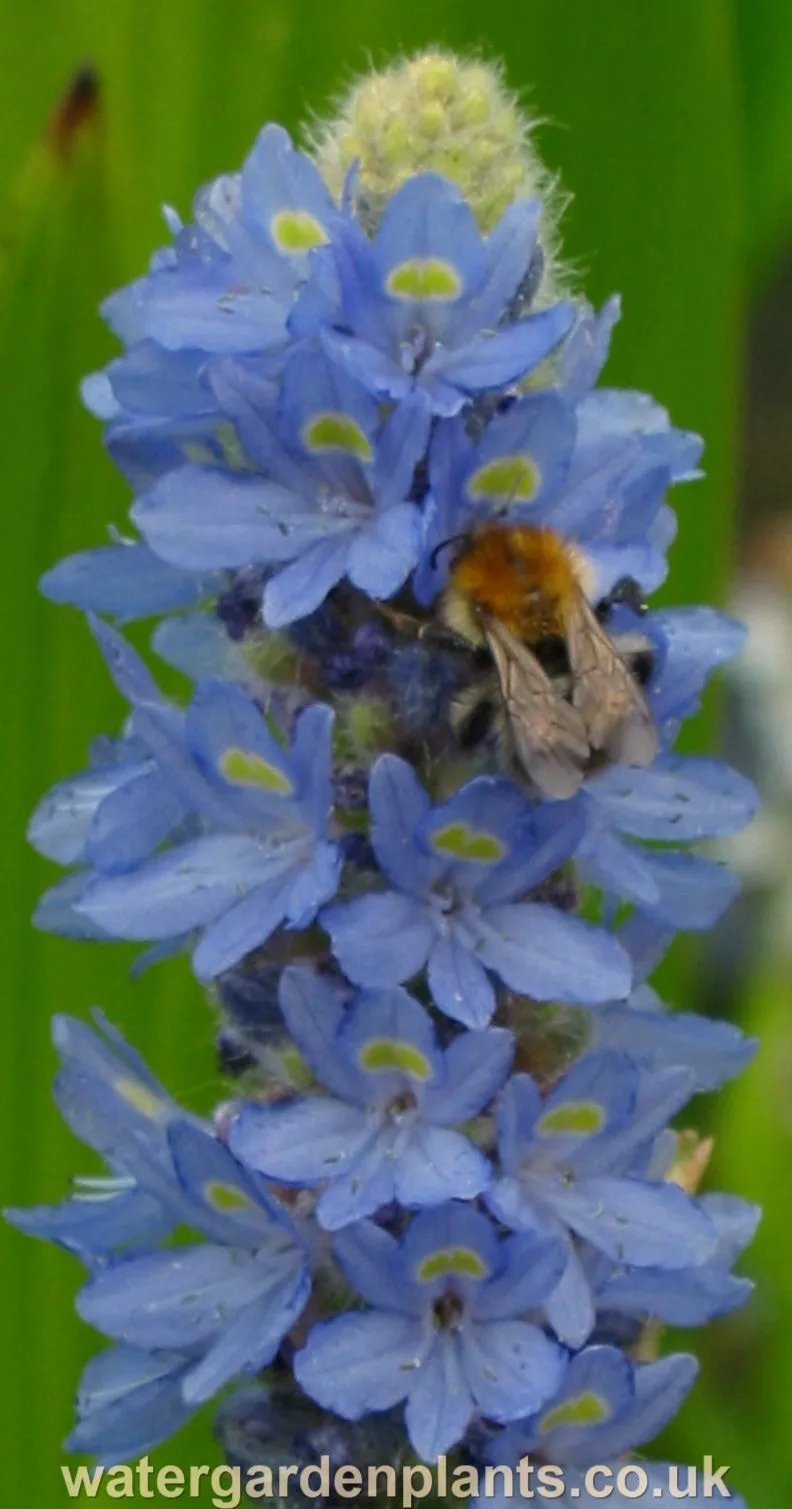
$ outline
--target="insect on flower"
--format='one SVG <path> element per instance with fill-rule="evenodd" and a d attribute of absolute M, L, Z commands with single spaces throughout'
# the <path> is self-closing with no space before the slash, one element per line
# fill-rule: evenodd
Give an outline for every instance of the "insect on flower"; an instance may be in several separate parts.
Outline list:
<path fill-rule="evenodd" d="M 615 601 L 636 584 L 621 582 L 596 610 L 589 603 L 582 582 L 583 562 L 556 532 L 545 527 L 509 525 L 495 521 L 476 528 L 455 559 L 439 608 L 444 627 L 485 657 L 483 671 L 458 698 L 454 715 L 458 738 L 470 748 L 496 727 L 505 756 L 546 796 L 563 800 L 576 792 L 587 773 L 607 762 L 647 766 L 657 753 L 657 732 L 641 686 L 649 664 L 647 638 L 633 634 L 611 637 L 602 621 Z"/>

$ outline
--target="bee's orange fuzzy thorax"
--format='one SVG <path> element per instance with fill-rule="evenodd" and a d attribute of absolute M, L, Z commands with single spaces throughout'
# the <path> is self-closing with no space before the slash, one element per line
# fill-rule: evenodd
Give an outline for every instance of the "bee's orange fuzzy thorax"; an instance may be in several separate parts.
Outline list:
<path fill-rule="evenodd" d="M 552 530 L 535 526 L 513 526 L 494 523 L 481 526 L 455 562 L 450 573 L 452 587 L 482 612 L 504 623 L 517 638 L 529 644 L 549 635 L 564 635 L 569 610 L 580 590 L 573 555 L 561 538 Z"/>

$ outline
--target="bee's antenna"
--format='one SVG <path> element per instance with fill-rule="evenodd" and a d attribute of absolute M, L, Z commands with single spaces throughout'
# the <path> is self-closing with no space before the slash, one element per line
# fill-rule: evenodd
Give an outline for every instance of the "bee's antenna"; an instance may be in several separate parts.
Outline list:
<path fill-rule="evenodd" d="M 467 539 L 469 537 L 468 532 L 460 532 L 446 539 L 438 544 L 431 553 L 429 560 L 431 569 L 437 569 L 438 559 L 441 552 L 453 545 L 458 541 Z"/>

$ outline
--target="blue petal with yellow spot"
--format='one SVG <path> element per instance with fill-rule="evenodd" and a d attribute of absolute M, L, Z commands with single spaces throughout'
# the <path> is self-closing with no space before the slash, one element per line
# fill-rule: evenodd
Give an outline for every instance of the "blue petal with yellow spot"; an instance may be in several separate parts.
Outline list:
<path fill-rule="evenodd" d="M 564 1260 L 562 1248 L 551 1239 L 536 1236 L 500 1239 L 491 1223 L 475 1209 L 456 1202 L 416 1215 L 401 1242 L 369 1221 L 361 1222 L 336 1236 L 335 1253 L 351 1283 L 372 1309 L 348 1314 L 315 1326 L 295 1360 L 295 1376 L 309 1395 L 344 1418 L 359 1419 L 370 1411 L 405 1401 L 407 1433 L 419 1456 L 429 1462 L 459 1442 L 476 1410 L 497 1421 L 517 1419 L 545 1403 L 559 1388 L 567 1365 L 566 1354 L 533 1325 L 521 1318 L 554 1285 Z"/>
<path fill-rule="evenodd" d="M 293 1039 L 320 1084 L 332 1091 L 332 1097 L 314 1094 L 268 1106 L 243 1104 L 229 1132 L 231 1150 L 247 1165 L 280 1182 L 321 1186 L 316 1213 L 321 1224 L 335 1231 L 395 1201 L 408 1208 L 437 1205 L 452 1197 L 473 1198 L 490 1182 L 490 1162 L 452 1125 L 483 1110 L 507 1075 L 513 1049 L 512 1035 L 500 1028 L 469 1033 L 442 1051 L 427 1011 L 404 990 L 363 992 L 346 1010 L 330 984 L 304 968 L 286 969 L 280 988 L 281 1009 Z"/>
<path fill-rule="evenodd" d="M 321 914 L 346 977 L 361 986 L 401 984 L 425 968 L 434 1002 L 449 1016 L 469 1027 L 486 1026 L 496 1002 L 489 974 L 538 999 L 560 999 L 584 1002 L 603 999 L 609 985 L 619 995 L 629 992 L 630 965 L 618 941 L 607 933 L 528 897 L 531 890 L 574 853 L 581 837 L 580 810 L 570 802 L 536 813 L 516 786 L 502 778 L 480 777 L 464 785 L 452 798 L 436 807 L 428 803 L 413 769 L 395 756 L 384 755 L 374 764 L 370 781 L 371 840 L 377 860 L 398 889 L 370 893 L 355 900 L 337 903 Z"/>
<path fill-rule="evenodd" d="M 239 686 L 218 679 L 200 682 L 187 714 L 165 701 L 146 667 L 116 631 L 97 619 L 92 625 L 120 691 L 132 701 L 132 771 L 120 764 L 116 782 L 78 782 L 80 802 L 70 813 L 66 791 L 56 790 L 44 803 L 33 824 L 42 846 L 84 866 L 60 907 L 39 908 L 38 924 L 64 930 L 85 923 L 105 935 L 169 943 L 198 932 L 193 963 L 202 977 L 211 978 L 267 939 L 279 924 L 304 928 L 336 891 L 341 867 L 340 851 L 330 835 L 332 710 L 320 704 L 305 708 L 292 725 L 291 743 L 278 740 L 255 702 Z"/>
<path fill-rule="evenodd" d="M 570 1360 L 560 1391 L 541 1412 L 497 1434 L 486 1447 L 486 1459 L 491 1463 L 514 1464 L 526 1453 L 540 1452 L 544 1460 L 581 1467 L 604 1462 L 641 1444 L 655 1434 L 673 1417 L 693 1384 L 698 1370 L 694 1357 L 681 1352 L 654 1363 L 634 1364 L 619 1350 L 606 1344 L 586 1347 Z"/>
<path fill-rule="evenodd" d="M 514 1075 L 500 1096 L 498 1114 L 500 1172 L 484 1196 L 493 1212 L 513 1230 L 548 1230 L 565 1238 L 568 1256 L 561 1282 L 546 1304 L 547 1316 L 560 1338 L 573 1347 L 582 1345 L 593 1328 L 596 1312 L 596 1280 L 581 1262 L 573 1238 L 582 1239 L 617 1263 L 676 1271 L 694 1269 L 715 1256 L 718 1234 L 703 1205 L 676 1186 L 648 1172 L 653 1146 L 671 1117 L 691 1094 L 695 1078 L 682 1068 L 654 1073 L 639 1069 L 626 1055 L 609 1048 L 584 1054 L 543 1101 L 529 1075 Z"/>
<path fill-rule="evenodd" d="M 302 296 L 291 328 L 319 336 L 325 352 L 378 397 L 402 400 L 417 387 L 425 391 L 435 413 L 450 415 L 460 411 L 468 392 L 506 386 L 520 379 L 558 345 L 573 323 L 574 311 L 566 302 L 508 325 L 502 319 L 529 265 L 535 241 L 538 217 L 536 205 L 525 201 L 511 207 L 487 239 L 481 237 L 472 212 L 456 186 L 434 173 L 417 173 L 393 194 L 371 243 L 353 220 L 335 222 L 330 247 L 336 266 L 339 307 L 335 311 L 327 295 L 336 291 L 322 267 L 323 297 L 317 300 L 309 283 Z"/>

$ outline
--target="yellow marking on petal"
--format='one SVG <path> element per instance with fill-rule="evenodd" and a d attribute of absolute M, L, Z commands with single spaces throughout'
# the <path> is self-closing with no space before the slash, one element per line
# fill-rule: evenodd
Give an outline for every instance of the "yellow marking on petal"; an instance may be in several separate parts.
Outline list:
<path fill-rule="evenodd" d="M 372 1072 L 395 1070 L 405 1073 L 417 1080 L 428 1081 L 432 1076 L 431 1065 L 423 1054 L 411 1043 L 389 1038 L 371 1038 L 364 1044 L 358 1056 L 360 1065 L 365 1070 Z"/>
<path fill-rule="evenodd" d="M 137 1080 L 121 1077 L 113 1080 L 113 1087 L 118 1095 L 135 1110 L 148 1119 L 154 1121 L 164 1120 L 170 1110 L 165 1101 Z"/>
<path fill-rule="evenodd" d="M 417 1274 L 420 1281 L 428 1282 L 445 1274 L 453 1274 L 475 1279 L 482 1280 L 489 1276 L 489 1270 L 478 1253 L 474 1250 L 462 1247 L 450 1247 L 437 1250 L 424 1258 L 418 1267 Z"/>
<path fill-rule="evenodd" d="M 215 449 L 207 442 L 196 438 L 183 440 L 180 449 L 186 460 L 193 464 L 216 467 L 219 460 L 232 469 L 239 471 L 252 469 L 252 464 L 246 456 L 233 426 L 221 421 L 213 431 L 212 438 Z"/>
<path fill-rule="evenodd" d="M 226 422 L 221 422 L 217 427 L 214 437 L 220 451 L 225 464 L 236 470 L 251 470 L 252 464 L 246 456 L 237 434 L 232 425 Z M 212 465 L 217 463 L 213 460 Z"/>
<path fill-rule="evenodd" d="M 397 298 L 426 301 L 441 301 L 457 298 L 462 290 L 462 281 L 454 266 L 438 258 L 428 257 L 415 257 L 399 264 L 391 270 L 386 281 L 387 292 Z"/>
<path fill-rule="evenodd" d="M 275 795 L 288 796 L 293 794 L 293 784 L 283 772 L 256 753 L 239 748 L 230 748 L 224 751 L 218 763 L 222 774 L 233 784 L 257 787 Z"/>
<path fill-rule="evenodd" d="M 463 861 L 470 861 L 487 864 L 495 863 L 502 859 L 508 852 L 507 846 L 494 835 L 486 831 L 474 830 L 465 821 L 459 821 L 438 829 L 432 834 L 430 842 L 434 850 L 443 856 Z"/>
<path fill-rule="evenodd" d="M 216 464 L 217 459 L 207 444 L 194 440 L 185 440 L 180 448 L 185 459 L 192 464 L 199 465 L 211 466 Z"/>
<path fill-rule="evenodd" d="M 256 1210 L 255 1202 L 237 1186 L 216 1180 L 209 1180 L 202 1185 L 203 1193 L 207 1203 L 215 1209 L 222 1213 L 232 1213 L 245 1210 Z"/>
<path fill-rule="evenodd" d="M 270 232 L 277 248 L 284 253 L 296 253 L 308 251 L 326 243 L 329 239 L 326 230 L 318 220 L 308 212 L 303 210 L 284 210 L 276 213 L 270 222 Z"/>
<path fill-rule="evenodd" d="M 605 1111 L 601 1104 L 593 1101 L 582 1101 L 578 1102 L 568 1102 L 546 1112 L 538 1121 L 536 1129 L 539 1135 L 558 1135 L 568 1133 L 592 1135 L 600 1131 L 606 1122 Z"/>
<path fill-rule="evenodd" d="M 541 472 L 531 457 L 523 454 L 517 454 L 510 456 L 503 456 L 484 464 L 473 473 L 467 484 L 468 495 L 475 501 L 491 501 L 504 499 L 516 503 L 528 503 L 535 497 L 541 481 Z"/>
<path fill-rule="evenodd" d="M 361 426 L 348 414 L 341 412 L 324 412 L 312 416 L 302 427 L 301 437 L 306 447 L 312 451 L 342 451 L 353 455 L 362 460 L 368 461 L 372 459 L 372 449 L 368 439 Z"/>
<path fill-rule="evenodd" d="M 540 1422 L 540 1429 L 545 1433 L 562 1426 L 595 1426 L 608 1419 L 611 1413 L 606 1400 L 593 1392 L 586 1392 L 568 1400 L 547 1412 Z"/>

